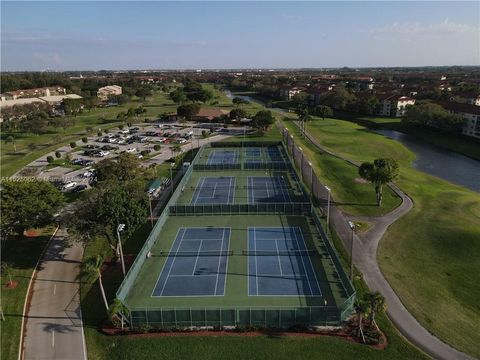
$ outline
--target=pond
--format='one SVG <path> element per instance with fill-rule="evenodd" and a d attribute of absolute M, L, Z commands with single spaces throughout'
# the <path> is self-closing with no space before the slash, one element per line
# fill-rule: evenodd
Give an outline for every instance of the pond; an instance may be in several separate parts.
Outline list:
<path fill-rule="evenodd" d="M 423 143 L 413 137 L 398 131 L 382 129 L 373 131 L 400 142 L 410 149 L 417 156 L 413 163 L 414 168 L 440 178 L 465 187 L 480 193 L 480 161 L 472 159 L 463 155 L 441 148 L 431 145 Z"/>

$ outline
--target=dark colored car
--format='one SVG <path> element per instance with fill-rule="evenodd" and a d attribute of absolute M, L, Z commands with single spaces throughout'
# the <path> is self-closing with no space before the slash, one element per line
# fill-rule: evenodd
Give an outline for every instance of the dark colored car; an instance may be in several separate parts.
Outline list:
<path fill-rule="evenodd" d="M 72 193 L 76 193 L 81 192 L 87 189 L 87 185 L 79 184 L 81 185 L 78 185 L 71 190 Z"/>
<path fill-rule="evenodd" d="M 118 148 L 118 147 L 110 145 L 105 145 L 101 147 L 101 150 L 117 150 Z"/>

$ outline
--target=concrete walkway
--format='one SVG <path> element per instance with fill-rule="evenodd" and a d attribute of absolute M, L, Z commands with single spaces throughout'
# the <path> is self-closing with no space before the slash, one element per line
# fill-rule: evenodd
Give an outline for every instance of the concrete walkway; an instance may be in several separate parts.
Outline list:
<path fill-rule="evenodd" d="M 66 231 L 60 228 L 50 242 L 42 260 L 32 286 L 30 305 L 27 310 L 22 359 L 77 360 L 83 360 L 87 359 L 81 314 L 78 277 L 83 254 L 83 247 L 79 244 L 68 244 L 66 238 Z"/>
<path fill-rule="evenodd" d="M 433 358 L 444 360 L 469 359 L 473 358 L 453 348 L 430 333 L 410 314 L 383 275 L 377 261 L 377 247 L 388 227 L 408 212 L 413 206 L 413 201 L 394 184 L 389 184 L 392 189 L 402 200 L 401 205 L 386 215 L 379 217 L 347 217 L 338 209 L 334 203 L 331 207 L 331 220 L 346 249 L 350 251 L 351 230 L 347 224 L 347 220 L 365 220 L 370 222 L 374 225 L 361 236 L 354 235 L 354 252 L 353 262 L 363 274 L 365 281 L 371 290 L 378 291 L 385 297 L 387 305 L 387 313 L 389 317 L 404 337 Z M 322 147 L 308 132 L 306 136 L 309 141 L 320 150 L 357 166 L 359 165 Z M 327 200 L 327 190 L 323 195 Z"/>

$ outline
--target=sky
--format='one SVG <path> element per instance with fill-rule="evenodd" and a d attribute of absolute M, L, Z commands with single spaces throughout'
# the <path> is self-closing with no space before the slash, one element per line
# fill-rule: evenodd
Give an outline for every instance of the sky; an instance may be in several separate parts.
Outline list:
<path fill-rule="evenodd" d="M 388 1 L 378 2 L 235 2 L 231 1 L 219 2 L 87 2 L 75 1 L 53 2 L 1 1 L 1 71 L 8 71 L 134 69 L 199 69 L 337 67 L 480 65 L 480 2 L 392 2 Z"/>

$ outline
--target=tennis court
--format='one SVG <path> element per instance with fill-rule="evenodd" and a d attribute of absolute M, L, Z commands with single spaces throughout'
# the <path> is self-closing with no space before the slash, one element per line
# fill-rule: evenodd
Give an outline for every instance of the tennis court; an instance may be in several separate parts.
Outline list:
<path fill-rule="evenodd" d="M 154 289 L 152 296 L 156 297 L 169 296 L 223 296 L 225 292 L 225 283 L 230 241 L 230 229 L 218 227 L 190 228 L 181 227 L 170 250 L 167 254 L 159 254 L 159 256 L 167 256 L 167 260 L 164 265 Z"/>
<path fill-rule="evenodd" d="M 197 204 L 229 204 L 233 203 L 235 192 L 235 177 L 226 177 L 222 176 L 220 177 L 201 177 L 198 181 L 190 204 L 194 205 Z"/>
<path fill-rule="evenodd" d="M 249 296 L 321 296 L 321 292 L 310 256 L 315 252 L 307 250 L 301 229 L 297 227 L 249 227 L 248 232 L 248 248 Z"/>
<path fill-rule="evenodd" d="M 209 154 L 208 158 L 207 165 L 215 165 L 232 164 L 236 164 L 238 160 L 238 152 L 234 150 L 214 150 Z"/>
<path fill-rule="evenodd" d="M 248 204 L 267 203 L 287 203 L 292 202 L 287 184 L 283 176 L 250 176 L 248 179 Z"/>

